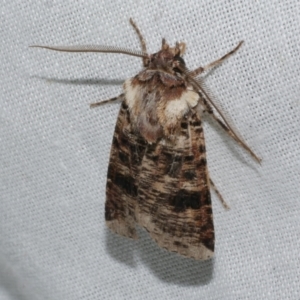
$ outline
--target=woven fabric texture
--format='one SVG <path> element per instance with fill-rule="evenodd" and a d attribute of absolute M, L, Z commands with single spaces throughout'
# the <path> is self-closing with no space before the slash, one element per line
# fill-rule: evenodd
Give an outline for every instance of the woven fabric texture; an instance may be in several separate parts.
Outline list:
<path fill-rule="evenodd" d="M 54 0 L 36 1 L 1 1 L 0 104 L 0 300 L 28 299 L 32 300 L 51 299 L 55 300 L 136 299 L 300 299 L 300 133 L 300 6 L 298 1 L 287 0 L 243 1 L 158 1 L 58 1 Z M 244 39 L 244 44 L 236 54 L 204 77 L 206 84 L 231 117 L 240 133 L 255 152 L 263 159 L 261 165 L 256 163 L 209 118 L 204 118 L 208 165 L 212 179 L 232 209 L 225 211 L 216 195 L 212 192 L 216 241 L 215 258 L 202 263 L 184 258 L 159 248 L 144 230 L 139 230 L 140 240 L 134 241 L 117 236 L 106 230 L 104 216 L 106 175 L 111 141 L 120 103 L 113 103 L 91 110 L 88 104 L 120 95 L 124 79 L 134 76 L 142 67 L 141 59 L 117 54 L 81 54 L 63 53 L 27 47 L 32 44 L 55 45 L 71 45 L 90 44 L 111 45 L 140 50 L 139 41 L 128 21 L 132 16 L 146 38 L 149 54 L 159 50 L 163 36 L 173 46 L 177 40 L 187 42 L 185 61 L 190 69 L 212 62 L 226 53 Z"/>

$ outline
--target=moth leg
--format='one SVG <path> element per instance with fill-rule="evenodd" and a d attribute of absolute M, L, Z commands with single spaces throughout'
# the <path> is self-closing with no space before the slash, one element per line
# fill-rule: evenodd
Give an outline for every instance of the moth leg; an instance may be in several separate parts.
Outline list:
<path fill-rule="evenodd" d="M 228 134 L 231 137 L 243 148 L 259 163 L 261 163 L 261 158 L 260 158 L 253 152 L 249 146 L 244 143 L 243 143 L 239 140 L 234 132 L 227 127 L 221 119 L 220 119 L 213 113 L 212 115 L 213 117 L 220 125 Z"/>
<path fill-rule="evenodd" d="M 203 67 L 200 67 L 192 71 L 190 74 L 195 77 L 204 72 L 210 69 L 215 67 L 220 64 L 226 59 L 230 56 L 234 54 L 240 47 L 242 45 L 243 41 L 241 41 L 235 48 L 223 56 L 219 59 Z"/>
<path fill-rule="evenodd" d="M 144 38 L 136 24 L 133 20 L 134 19 L 130 18 L 130 23 L 133 27 L 139 38 L 142 50 L 142 52 L 146 54 L 147 52 L 146 43 Z M 147 66 L 148 62 L 148 58 L 144 57 L 143 59 L 143 63 L 144 67 Z"/>
<path fill-rule="evenodd" d="M 211 178 L 209 178 L 210 184 L 210 185 L 217 195 L 222 204 L 225 208 L 226 209 L 230 209 L 229 205 L 227 204 L 221 194 L 218 190 L 214 183 L 213 182 Z"/>
<path fill-rule="evenodd" d="M 205 111 L 209 113 L 217 122 L 227 133 L 231 138 L 232 138 L 243 148 L 260 164 L 262 159 L 257 156 L 246 143 L 241 141 L 235 133 L 230 129 L 227 126 L 220 118 L 215 115 L 210 105 L 205 101 L 204 103 L 206 107 L 206 109 Z"/>
<path fill-rule="evenodd" d="M 90 104 L 90 108 L 93 108 L 101 105 L 104 104 L 115 101 L 119 99 L 124 95 L 122 94 L 116 97 L 101 101 L 93 103 Z"/>

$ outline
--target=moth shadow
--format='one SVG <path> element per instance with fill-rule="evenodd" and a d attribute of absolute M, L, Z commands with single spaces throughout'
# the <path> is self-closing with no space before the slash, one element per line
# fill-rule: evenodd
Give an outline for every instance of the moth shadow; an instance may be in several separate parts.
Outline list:
<path fill-rule="evenodd" d="M 51 77 L 37 76 L 35 75 L 30 77 L 35 78 L 49 82 L 64 84 L 77 85 L 121 85 L 124 83 L 125 79 L 111 79 L 97 78 L 93 78 L 85 79 L 87 78 L 69 79 L 62 79 Z"/>
<path fill-rule="evenodd" d="M 133 240 L 113 233 L 107 228 L 105 228 L 106 240 L 106 250 L 109 255 L 113 258 L 119 262 L 126 264 L 127 266 L 134 267 L 136 266 L 135 258 L 134 255 L 136 251 L 135 251 L 137 247 L 136 245 L 136 241 Z"/>
<path fill-rule="evenodd" d="M 139 228 L 138 233 L 141 241 L 138 244 L 138 249 L 141 260 L 149 267 L 155 276 L 156 276 L 161 280 L 170 283 L 185 286 L 194 286 L 205 285 L 212 279 L 214 260 L 202 261 L 198 261 L 180 256 L 179 254 L 169 252 L 157 246 L 157 245 L 145 230 Z"/>
<path fill-rule="evenodd" d="M 197 261 L 193 259 L 185 258 L 175 253 L 171 253 L 157 246 L 146 231 L 137 226 L 139 240 L 135 241 L 115 234 L 106 229 L 106 251 L 110 256 L 119 262 L 131 267 L 136 267 L 139 259 L 149 267 L 153 274 L 161 280 L 170 283 L 185 286 L 193 286 L 206 285 L 212 278 L 214 260 L 202 261 Z"/>
<path fill-rule="evenodd" d="M 21 276 L 10 264 L 10 260 L 5 260 L 5 256 L 2 256 L 0 262 L 0 275 L 1 291 L 5 293 L 8 300 L 9 299 L 22 299 L 27 300 L 32 299 L 32 295 L 23 295 L 27 292 L 24 292 L 24 280 Z"/>

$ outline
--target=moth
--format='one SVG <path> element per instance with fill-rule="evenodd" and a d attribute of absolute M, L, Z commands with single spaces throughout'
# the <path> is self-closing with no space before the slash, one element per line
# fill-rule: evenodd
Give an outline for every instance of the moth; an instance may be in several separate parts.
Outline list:
<path fill-rule="evenodd" d="M 144 227 L 159 246 L 168 250 L 196 260 L 210 259 L 214 253 L 215 239 L 210 189 L 214 189 L 225 206 L 226 204 L 210 177 L 207 166 L 205 142 L 202 124 L 202 114 L 207 113 L 242 147 L 258 162 L 262 161 L 235 131 L 233 126 L 209 95 L 199 75 L 217 66 L 239 49 L 243 42 L 239 43 L 234 49 L 219 59 L 203 67 L 199 67 L 191 71 L 186 66 L 182 57 L 187 46 L 182 41 L 171 48 L 163 38 L 161 48 L 157 53 L 148 54 L 143 36 L 134 21 L 130 18 L 130 22 L 139 38 L 142 51 L 134 51 L 122 48 L 89 45 L 81 46 L 34 46 L 58 51 L 75 52 L 96 52 L 119 53 L 135 56 L 142 58 L 143 68 L 137 75 L 125 81 L 123 87 L 123 93 L 117 97 L 104 101 L 91 104 L 91 108 L 117 100 L 122 101 L 113 137 L 107 176 L 105 212 L 106 225 L 115 233 L 130 238 L 137 239 L 136 224 Z"/>

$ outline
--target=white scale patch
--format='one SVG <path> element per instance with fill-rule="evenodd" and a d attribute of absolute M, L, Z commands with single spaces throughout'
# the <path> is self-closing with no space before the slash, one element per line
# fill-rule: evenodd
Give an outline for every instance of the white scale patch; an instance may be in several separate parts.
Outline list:
<path fill-rule="evenodd" d="M 130 110 L 134 109 L 136 100 L 136 96 L 138 92 L 138 86 L 133 87 L 131 83 L 132 79 L 127 79 L 124 83 L 123 87 L 125 92 L 125 95 L 126 103 L 128 106 Z"/>
<path fill-rule="evenodd" d="M 195 92 L 192 90 L 188 89 L 186 92 L 182 93 L 181 97 L 178 99 L 176 99 L 169 101 L 165 109 L 164 113 L 168 121 L 168 123 L 175 123 L 183 117 L 189 110 L 197 105 L 199 101 L 199 95 Z"/>

